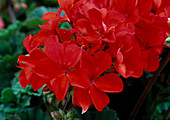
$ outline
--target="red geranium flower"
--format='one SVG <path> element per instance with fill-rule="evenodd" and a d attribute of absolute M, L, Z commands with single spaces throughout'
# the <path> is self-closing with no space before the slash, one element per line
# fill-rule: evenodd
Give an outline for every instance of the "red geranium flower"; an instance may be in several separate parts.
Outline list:
<path fill-rule="evenodd" d="M 37 52 L 33 51 L 35 52 L 32 52 L 30 56 L 22 56 L 24 55 L 19 56 L 18 61 L 20 65 L 18 67 L 23 69 L 25 69 L 21 71 L 19 75 L 19 81 L 21 85 L 21 86 L 25 88 L 27 85 L 31 84 L 32 87 L 35 91 L 39 89 L 44 85 L 47 84 L 48 87 L 51 88 L 50 84 L 47 83 L 49 83 L 48 80 L 42 77 L 41 77 L 35 73 L 33 69 L 27 64 L 30 64 L 38 60 L 35 58 L 42 59 L 40 58 L 44 56 L 39 56 L 38 51 L 41 52 L 40 50 L 37 50 Z"/>
<path fill-rule="evenodd" d="M 87 88 L 89 85 L 89 81 L 87 80 L 86 73 L 85 75 L 83 69 L 76 69 L 72 70 L 73 66 L 77 65 L 76 64 L 79 60 L 81 56 L 82 51 L 81 48 L 74 44 L 70 44 L 66 42 L 65 42 L 62 44 L 58 42 L 55 42 L 51 40 L 47 40 L 45 44 L 45 53 L 47 57 L 39 60 L 39 61 L 35 63 L 33 69 L 37 74 L 50 80 L 50 83 L 56 96 L 58 100 L 59 101 L 63 100 L 66 94 L 67 90 L 69 86 L 69 81 L 72 86 L 76 86 L 84 88 Z"/>
<path fill-rule="evenodd" d="M 93 103 L 97 110 L 102 111 L 102 110 L 109 102 L 109 97 L 103 92 L 107 92 L 114 93 L 121 92 L 123 89 L 123 84 L 121 80 L 117 74 L 111 73 L 105 75 L 101 77 L 99 77 L 102 73 L 110 67 L 112 63 L 111 57 L 109 54 L 102 51 L 98 52 L 93 56 L 88 55 L 90 54 L 84 53 L 82 56 L 80 63 L 80 67 L 82 68 L 86 68 L 88 72 L 88 79 L 90 82 L 89 88 L 85 89 L 77 87 L 75 87 L 73 97 L 73 102 L 74 104 L 79 106 L 82 107 L 82 113 L 84 113 L 88 109 L 92 102 L 94 102 Z"/>
<path fill-rule="evenodd" d="M 119 11 L 122 15 L 124 15 L 126 19 L 125 22 L 130 22 L 135 23 L 139 20 L 138 9 L 136 7 L 138 0 L 110 0 L 110 3 L 109 8 L 112 9 Z"/>
<path fill-rule="evenodd" d="M 40 88 L 44 85 L 47 84 L 50 89 L 52 89 L 48 81 L 49 80 L 47 80 L 40 76 L 36 74 L 32 68 L 33 67 L 29 65 L 31 65 L 38 60 L 43 58 L 47 56 L 42 53 L 44 52 L 42 51 L 37 49 L 38 46 L 42 45 L 41 39 L 37 39 L 38 34 L 37 36 L 33 36 L 33 38 L 31 35 L 27 36 L 24 40 L 23 44 L 26 49 L 30 55 L 28 56 L 26 56 L 22 55 L 18 57 L 18 61 L 19 65 L 18 68 L 20 68 L 25 69 L 21 71 L 19 77 L 19 81 L 21 85 L 21 86 L 25 88 L 27 85 L 31 84 L 31 85 L 34 90 L 38 90 Z M 41 53 L 43 54 L 39 54 L 40 53 Z"/>
<path fill-rule="evenodd" d="M 151 72 L 155 71 L 159 66 L 159 59 L 158 55 L 160 55 L 162 53 L 164 46 L 165 41 L 167 37 L 166 32 L 167 34 L 170 30 L 170 27 L 167 22 L 167 21 L 161 18 L 155 18 L 155 19 L 154 23 L 149 23 L 143 20 L 141 20 L 137 23 L 135 24 L 136 28 L 135 29 L 135 33 L 136 39 L 137 39 L 139 44 L 142 51 L 142 59 L 144 67 L 144 70 Z"/>

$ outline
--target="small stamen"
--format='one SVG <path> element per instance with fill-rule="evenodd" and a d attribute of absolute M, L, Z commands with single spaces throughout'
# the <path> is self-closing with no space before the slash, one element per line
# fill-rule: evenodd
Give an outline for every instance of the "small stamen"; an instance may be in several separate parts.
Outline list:
<path fill-rule="evenodd" d="M 91 80 L 90 83 L 90 84 L 94 84 L 95 80 Z"/>

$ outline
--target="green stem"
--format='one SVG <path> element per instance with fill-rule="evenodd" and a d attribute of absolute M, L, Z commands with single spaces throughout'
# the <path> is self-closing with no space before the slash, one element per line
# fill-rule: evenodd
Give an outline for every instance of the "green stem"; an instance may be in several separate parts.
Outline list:
<path fill-rule="evenodd" d="M 145 89 L 139 99 L 132 112 L 129 118 L 129 120 L 133 120 L 138 112 L 143 102 L 151 88 L 153 84 L 156 80 L 158 76 L 163 69 L 169 61 L 170 59 L 170 51 L 169 51 L 167 56 L 162 62 L 159 68 L 158 69 L 149 81 Z"/>
<path fill-rule="evenodd" d="M 10 4 L 8 6 L 8 10 L 11 21 L 12 22 L 16 19 L 15 16 L 15 15 L 12 8 Z"/>
<path fill-rule="evenodd" d="M 47 101 L 47 97 L 46 96 L 42 96 L 44 97 L 43 102 L 44 100 L 44 104 L 46 108 L 46 110 L 45 111 L 47 115 L 48 115 L 51 120 L 53 120 L 53 117 L 51 116 L 51 112 L 53 112 L 53 108 L 49 105 Z"/>
<path fill-rule="evenodd" d="M 163 118 L 163 120 L 168 120 L 168 118 L 170 115 L 170 106 L 164 115 Z"/>

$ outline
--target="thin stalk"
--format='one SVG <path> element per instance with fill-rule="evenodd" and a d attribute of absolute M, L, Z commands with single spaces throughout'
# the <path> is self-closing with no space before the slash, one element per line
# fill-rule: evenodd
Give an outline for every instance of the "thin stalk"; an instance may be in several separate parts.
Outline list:
<path fill-rule="evenodd" d="M 44 104 L 46 108 L 45 112 L 51 120 L 53 120 L 53 116 L 52 118 L 51 113 L 52 112 L 54 111 L 52 107 L 50 105 L 49 103 L 48 105 L 47 98 L 46 96 L 42 96 L 44 97 L 43 102 L 44 100 Z"/>
<path fill-rule="evenodd" d="M 8 6 L 8 10 L 11 21 L 12 22 L 16 19 L 15 16 L 15 15 L 12 8 L 10 4 Z"/>
<path fill-rule="evenodd" d="M 163 118 L 163 120 L 168 120 L 168 118 L 170 115 L 170 106 L 164 115 Z"/>
<path fill-rule="evenodd" d="M 169 61 L 170 59 L 170 51 L 169 51 L 167 56 L 166 57 L 162 62 L 159 68 L 158 69 L 149 81 L 145 89 L 139 99 L 132 112 L 129 118 L 129 120 L 133 120 L 138 112 L 143 102 L 151 88 L 153 84 L 156 80 L 158 76 L 163 69 Z"/>

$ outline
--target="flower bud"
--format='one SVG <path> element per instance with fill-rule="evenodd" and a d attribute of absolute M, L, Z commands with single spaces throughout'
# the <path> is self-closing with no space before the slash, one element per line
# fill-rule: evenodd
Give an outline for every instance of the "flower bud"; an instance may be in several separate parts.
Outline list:
<path fill-rule="evenodd" d="M 15 3 L 14 6 L 16 12 L 18 12 L 20 9 L 19 4 L 17 3 Z"/>
<path fill-rule="evenodd" d="M 20 4 L 23 9 L 27 9 L 29 7 L 24 3 L 22 3 Z"/>

